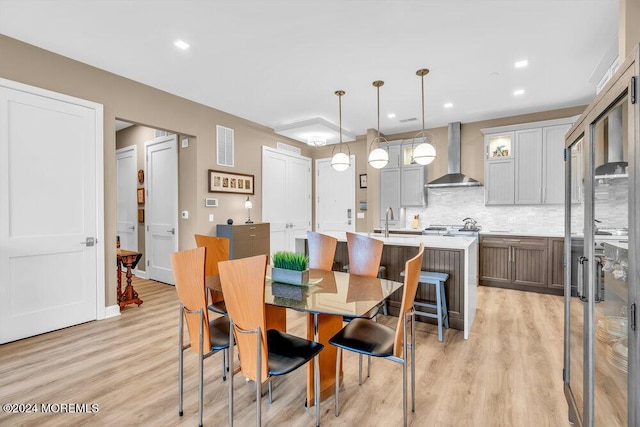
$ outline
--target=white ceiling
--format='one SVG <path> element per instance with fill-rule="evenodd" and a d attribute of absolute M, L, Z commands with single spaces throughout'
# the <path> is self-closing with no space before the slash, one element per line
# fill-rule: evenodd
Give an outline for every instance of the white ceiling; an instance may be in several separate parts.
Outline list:
<path fill-rule="evenodd" d="M 342 101 L 343 128 L 357 136 L 376 126 L 376 91 L 371 83 L 375 80 L 386 81 L 380 92 L 381 132 L 387 134 L 417 130 L 421 127 L 420 78 L 414 73 L 422 67 L 432 70 L 425 78 L 426 128 L 437 127 L 453 121 L 467 122 L 586 104 L 593 98 L 597 81 L 617 50 L 618 4 L 617 0 L 353 0 L 283 1 L 147 0 L 123 1 L 93 0 L 0 0 L 0 33 L 273 128 L 290 128 L 291 123 L 329 122 L 338 125 L 338 97 L 333 94 L 338 88 L 347 91 Z M 192 44 L 190 49 L 182 52 L 172 44 L 177 38 Z M 515 70 L 513 62 L 527 58 L 529 67 Z M 512 93 L 521 87 L 526 93 L 518 98 Z M 442 108 L 445 102 L 453 102 L 453 109 Z M 417 118 L 406 124 L 399 120 Z M 388 118 L 387 113 L 396 113 L 396 118 Z"/>

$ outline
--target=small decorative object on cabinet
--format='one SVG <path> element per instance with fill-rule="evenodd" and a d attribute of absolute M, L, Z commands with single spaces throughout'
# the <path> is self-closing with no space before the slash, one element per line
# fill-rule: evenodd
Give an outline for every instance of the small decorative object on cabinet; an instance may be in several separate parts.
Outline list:
<path fill-rule="evenodd" d="M 285 283 L 293 285 L 303 285 L 309 283 L 308 257 L 303 254 L 286 251 L 280 251 L 273 254 L 272 280 L 275 282 Z"/>

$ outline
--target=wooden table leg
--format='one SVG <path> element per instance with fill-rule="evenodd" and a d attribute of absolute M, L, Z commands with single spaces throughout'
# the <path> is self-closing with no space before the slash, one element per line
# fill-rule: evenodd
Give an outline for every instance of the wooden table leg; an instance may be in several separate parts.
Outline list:
<path fill-rule="evenodd" d="M 307 316 L 307 339 L 316 341 L 324 345 L 324 349 L 319 354 L 320 400 L 321 402 L 333 396 L 335 392 L 335 382 L 336 360 L 337 348 L 328 343 L 329 339 L 342 329 L 343 325 L 342 316 L 323 314 L 318 314 L 318 336 L 314 337 L 314 315 L 310 313 Z M 312 360 L 307 365 L 307 407 L 314 406 L 314 390 L 313 385 L 314 361 Z M 342 382 L 342 363 L 340 366 L 340 382 Z"/>

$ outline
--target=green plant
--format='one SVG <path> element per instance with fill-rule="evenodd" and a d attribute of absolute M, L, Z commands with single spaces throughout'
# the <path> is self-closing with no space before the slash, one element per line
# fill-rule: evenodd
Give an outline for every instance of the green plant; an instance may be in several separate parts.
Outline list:
<path fill-rule="evenodd" d="M 274 253 L 272 258 L 274 267 L 277 268 L 292 270 L 297 271 L 305 271 L 308 267 L 308 257 L 302 254 L 293 252 L 285 251 L 279 251 Z"/>

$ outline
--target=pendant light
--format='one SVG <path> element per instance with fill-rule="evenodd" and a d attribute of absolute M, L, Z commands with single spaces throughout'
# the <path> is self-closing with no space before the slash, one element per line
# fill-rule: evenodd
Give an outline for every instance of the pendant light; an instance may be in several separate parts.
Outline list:
<path fill-rule="evenodd" d="M 422 97 L 422 130 L 414 137 L 412 145 L 412 161 L 421 165 L 426 165 L 431 163 L 436 157 L 436 151 L 433 145 L 429 141 L 433 138 L 431 134 L 425 130 L 424 97 L 424 76 L 429 73 L 429 69 L 419 69 L 415 74 L 421 77 Z M 413 149 L 417 139 L 421 139 L 424 138 L 425 142 L 421 143 Z"/>
<path fill-rule="evenodd" d="M 380 87 L 384 85 L 383 81 L 378 80 L 373 82 L 372 85 L 377 88 L 377 136 L 371 142 L 369 148 L 368 164 L 374 168 L 380 169 L 386 166 L 389 161 L 389 152 L 380 146 L 383 142 L 388 144 L 387 140 L 380 136 L 380 119 L 379 96 Z M 372 149 L 375 144 L 379 148 Z"/>
<path fill-rule="evenodd" d="M 339 115 L 340 139 L 339 144 L 335 145 L 332 150 L 331 166 L 337 171 L 345 171 L 351 166 L 350 151 L 349 147 L 347 143 L 343 143 L 342 136 L 342 122 L 341 99 L 346 92 L 342 90 L 339 90 L 334 93 L 339 97 Z M 343 145 L 346 145 L 347 153 L 343 152 Z M 340 150 L 334 154 L 337 146 Z"/>

